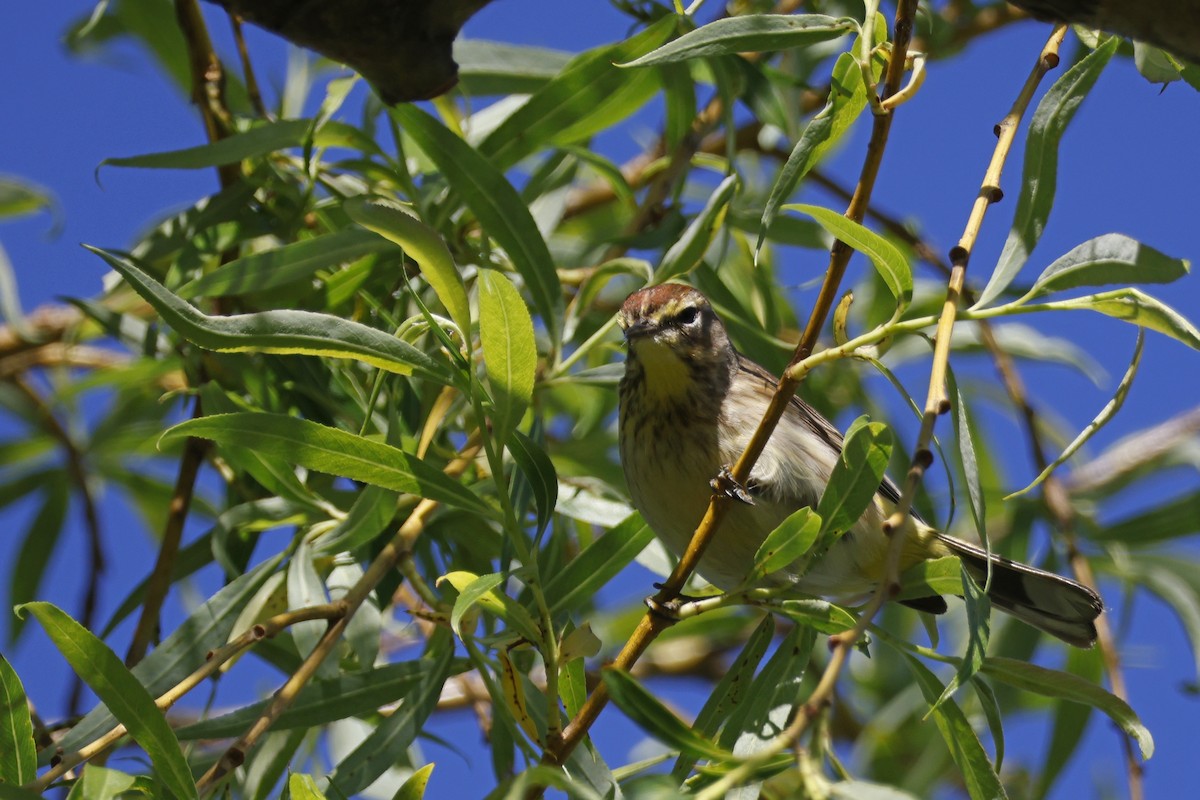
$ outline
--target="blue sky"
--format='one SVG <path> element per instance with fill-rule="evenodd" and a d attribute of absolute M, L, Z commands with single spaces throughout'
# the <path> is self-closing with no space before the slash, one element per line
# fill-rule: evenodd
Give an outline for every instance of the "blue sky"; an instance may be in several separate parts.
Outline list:
<path fill-rule="evenodd" d="M 81 61 L 66 54 L 60 39 L 70 20 L 90 9 L 87 3 L 44 3 L 11 8 L 0 38 L 7 79 L 0 87 L 6 122 L 0 129 L 0 171 L 45 186 L 58 197 L 62 216 L 54 236 L 48 214 L 0 224 L 0 240 L 15 268 L 26 309 L 65 295 L 86 297 L 99 291 L 104 268 L 78 243 L 123 248 L 159 213 L 190 203 L 215 188 L 214 173 L 173 171 L 95 170 L 103 158 L 198 145 L 203 130 L 188 104 L 134 47 L 120 46 L 103 61 Z M 1193 190 L 1200 163 L 1194 137 L 1200 128 L 1200 97 L 1186 86 L 1154 87 L 1141 78 L 1127 58 L 1111 63 L 1063 143 L 1056 208 L 1033 263 L 1042 266 L 1085 239 L 1112 231 L 1126 233 L 1172 255 L 1194 259 L 1200 254 Z M 990 128 L 1004 114 L 1049 30 L 1031 21 L 994 35 L 949 64 L 931 64 L 925 87 L 898 115 L 875 197 L 879 207 L 901 217 L 921 219 L 925 234 L 943 253 L 957 241 L 994 144 Z M 1191 780 L 1198 699 L 1180 689 L 1197 678 L 1190 648 L 1178 624 L 1156 599 L 1138 595 L 1123 643 L 1132 703 L 1156 737 L 1159 752 L 1147 766 L 1147 794 L 1158 797 Z M 1025 371 L 1029 386 L 1075 430 L 1085 425 L 1107 400 L 1133 349 L 1133 329 L 1095 315 L 1079 314 L 1034 320 L 1041 329 L 1085 347 L 1109 372 L 1108 384 L 1099 389 L 1071 371 L 1046 366 Z M 627 22 L 605 2 L 578 4 L 569 15 L 553 2 L 502 0 L 483 10 L 466 27 L 467 36 L 577 50 L 623 37 Z M 1097 437 L 1097 447 L 1194 406 L 1200 393 L 1197 353 L 1153 334 L 1148 339 L 1141 372 L 1121 415 Z M 1124 782 L 1117 740 L 1106 720 L 1094 717 L 1083 751 L 1054 796 L 1066 799 Z M 439 722 L 442 732 L 472 757 L 468 770 L 452 755 L 433 785 L 449 795 L 491 779 L 472 717 L 461 712 Z M 147 540 L 121 507 L 105 507 L 114 586 L 139 579 L 149 568 Z M 28 635 L 12 658 L 35 700 L 50 716 L 66 671 L 42 638 Z M 975 280 L 982 282 L 1003 242 L 1012 214 L 1021 161 L 1019 152 L 1010 160 L 1003 185 L 1010 197 L 991 211 L 971 266 Z M 1195 472 L 1174 474 L 1160 486 L 1120 497 L 1108 514 L 1140 509 L 1199 483 Z M 268 95 L 283 81 L 284 48 L 269 35 L 250 32 Z M 0 563 L 10 564 L 32 509 L 15 505 L 0 513 Z M 1192 275 L 1174 286 L 1149 288 L 1194 321 L 1200 318 L 1200 279 Z M 46 597 L 74 610 L 80 591 L 70 564 L 61 564 L 47 581 Z M 1009 747 L 1018 754 L 1035 754 L 1048 733 L 1028 721 L 1009 720 Z M 994 423 L 1014 432 L 1010 462 L 1015 482 L 1030 477 L 1023 443 L 1011 421 L 998 417 Z M 835 161 L 834 169 L 852 174 L 861 157 L 866 132 L 860 127 Z M 637 733 L 622 723 L 602 743 L 617 761 Z M 789 283 L 801 285 L 823 268 L 823 263 L 796 263 L 780 268 Z M 640 143 L 633 138 L 606 142 L 614 159 L 632 156 Z M 669 697 L 686 707 L 698 687 L 672 689 Z M 63 552 L 82 552 L 82 534 L 72 529 Z M 905 374 L 914 395 L 923 395 L 922 373 Z M 837 207 L 837 201 L 814 191 L 801 199 Z M 104 597 L 100 618 L 120 599 L 111 588 Z M 650 112 L 643 131 L 648 137 L 659 120 Z M 1110 586 L 1109 604 L 1128 607 Z M 801 307 L 812 300 L 812 290 L 796 294 Z M 11 426 L 0 419 L 0 436 L 11 436 Z M 629 591 L 645 594 L 644 582 Z"/>

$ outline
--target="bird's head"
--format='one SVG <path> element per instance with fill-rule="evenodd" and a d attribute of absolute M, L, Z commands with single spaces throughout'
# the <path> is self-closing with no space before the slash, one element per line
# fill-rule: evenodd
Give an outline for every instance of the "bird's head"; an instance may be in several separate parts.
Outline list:
<path fill-rule="evenodd" d="M 631 362 L 636 360 L 663 389 L 684 383 L 695 370 L 716 366 L 729 367 L 736 359 L 724 328 L 707 298 L 697 290 L 678 284 L 662 284 L 637 291 L 627 298 L 617 316 L 629 348 Z"/>

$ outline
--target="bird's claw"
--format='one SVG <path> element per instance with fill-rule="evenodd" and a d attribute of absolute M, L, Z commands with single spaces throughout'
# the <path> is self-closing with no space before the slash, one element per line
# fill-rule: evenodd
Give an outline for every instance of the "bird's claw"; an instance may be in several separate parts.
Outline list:
<path fill-rule="evenodd" d="M 674 622 L 680 621 L 680 610 L 683 603 L 683 598 L 677 596 L 665 602 L 659 600 L 654 596 L 647 596 L 643 601 L 652 614 Z"/>
<path fill-rule="evenodd" d="M 747 489 L 734 478 L 728 465 L 724 465 L 717 476 L 710 481 L 710 486 L 715 493 L 743 503 L 747 505 L 754 505 L 755 501 Z"/>

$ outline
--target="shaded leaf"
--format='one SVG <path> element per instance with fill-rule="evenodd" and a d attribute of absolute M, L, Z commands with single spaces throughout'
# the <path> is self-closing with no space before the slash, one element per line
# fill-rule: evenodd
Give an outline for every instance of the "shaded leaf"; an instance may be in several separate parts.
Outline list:
<path fill-rule="evenodd" d="M 186 421 L 171 428 L 162 435 L 164 441 L 190 436 L 253 449 L 306 468 L 437 501 L 469 511 L 489 515 L 492 511 L 485 501 L 435 467 L 398 448 L 313 422 L 277 414 L 245 412 L 206 416 Z"/>
<path fill-rule="evenodd" d="M 809 550 L 816 541 L 821 528 L 821 520 L 810 508 L 805 507 L 791 514 L 765 538 L 755 554 L 754 565 L 751 571 L 749 581 L 753 582 L 764 576 L 785 568 Z"/>
<path fill-rule="evenodd" d="M 872 423 L 864 416 L 857 419 L 848 429 L 842 451 L 816 509 L 821 521 L 820 544 L 815 555 L 822 555 L 833 537 L 846 532 L 857 522 L 874 498 L 883 480 L 892 453 L 893 439 L 890 430 L 882 423 Z"/>
<path fill-rule="evenodd" d="M 788 204 L 783 209 L 797 211 L 812 217 L 830 234 L 847 245 L 867 256 L 897 301 L 900 310 L 905 309 L 911 300 L 913 286 L 911 268 L 901 251 L 878 234 L 836 212 L 820 207 L 803 204 Z"/>
<path fill-rule="evenodd" d="M 509 450 L 517 466 L 530 488 L 534 501 L 539 536 L 546 528 L 556 508 L 558 496 L 558 482 L 555 467 L 543 447 L 518 430 L 513 432 L 508 444 Z"/>
<path fill-rule="evenodd" d="M 593 542 L 545 582 L 544 591 L 553 615 L 575 611 L 594 598 L 598 590 L 635 559 L 655 537 L 653 532 L 638 513 L 634 513 Z"/>
<path fill-rule="evenodd" d="M 1119 283 L 1170 283 L 1188 274 L 1190 266 L 1188 260 L 1172 258 L 1123 234 L 1111 233 L 1092 239 L 1077 246 L 1047 267 L 1023 299 L 1071 288 Z"/>
<path fill-rule="evenodd" d="M 624 713 L 654 738 L 692 758 L 729 759 L 731 754 L 719 747 L 707 737 L 702 735 L 678 718 L 634 678 L 624 671 L 607 666 L 602 672 L 602 677 L 613 701 Z"/>
<path fill-rule="evenodd" d="M 852 21 L 821 15 L 749 14 L 720 19 L 689 32 L 644 56 L 619 65 L 623 67 L 641 67 L 679 62 L 695 58 L 705 58 L 751 52 L 769 52 L 807 46 L 839 37 L 854 30 Z"/>
<path fill-rule="evenodd" d="M 134 288 L 163 318 L 176 332 L 199 347 L 220 352 L 254 352 L 309 355 L 356 359 L 397 374 L 417 373 L 443 383 L 449 380 L 448 367 L 416 348 L 382 331 L 331 315 L 297 310 L 279 310 L 228 316 L 208 316 L 174 294 L 130 262 L 111 253 L 84 245 L 91 251 L 100 256 Z"/>
<path fill-rule="evenodd" d="M 737 174 L 730 174 L 720 183 L 701 210 L 679 238 L 665 253 L 655 276 L 655 281 L 661 283 L 689 272 L 698 265 L 712 242 L 716 231 L 723 223 L 726 211 L 739 185 Z"/>

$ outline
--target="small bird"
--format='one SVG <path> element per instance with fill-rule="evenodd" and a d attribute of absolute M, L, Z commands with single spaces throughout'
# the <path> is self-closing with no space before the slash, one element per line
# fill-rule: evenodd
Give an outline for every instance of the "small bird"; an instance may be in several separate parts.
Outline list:
<path fill-rule="evenodd" d="M 683 553 L 710 501 L 710 482 L 741 455 L 764 413 L 778 381 L 767 370 L 737 352 L 707 298 L 685 285 L 661 284 L 629 295 L 617 316 L 629 348 L 624 376 L 620 383 L 620 453 L 633 504 L 664 543 L 677 554 Z M 696 570 L 715 587 L 728 590 L 743 584 L 762 542 L 787 516 L 805 506 L 816 507 L 842 450 L 842 435 L 813 408 L 794 396 L 744 487 L 717 530 Z M 1090 647 L 1097 637 L 1094 621 L 1104 608 L 1100 597 L 1086 586 L 1034 567 L 992 555 L 990 597 L 994 605 L 1028 624 L 1079 647 Z M 888 541 L 882 526 L 900 498 L 896 485 L 886 477 L 863 516 L 802 576 L 790 567 L 765 577 L 768 585 L 790 585 L 803 594 L 850 598 L 868 593 L 882 580 Z M 975 580 L 983 586 L 990 558 L 982 548 L 940 533 L 913 515 L 903 528 L 902 570 L 930 558 L 957 555 Z M 943 614 L 946 600 L 936 596 L 906 602 L 921 610 Z"/>

